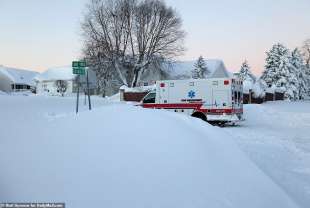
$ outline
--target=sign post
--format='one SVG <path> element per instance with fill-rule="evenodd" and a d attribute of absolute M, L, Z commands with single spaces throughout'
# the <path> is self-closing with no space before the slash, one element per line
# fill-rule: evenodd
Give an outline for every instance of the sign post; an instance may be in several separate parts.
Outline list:
<path fill-rule="evenodd" d="M 79 108 L 79 89 L 80 81 L 79 81 L 80 79 L 80 75 L 78 75 L 77 78 L 77 93 L 76 108 L 76 114 L 78 114 Z"/>
<path fill-rule="evenodd" d="M 79 109 L 79 94 L 80 88 L 79 90 L 80 84 L 80 76 L 86 74 L 86 79 L 87 85 L 87 92 L 88 96 L 89 110 L 91 110 L 91 102 L 90 97 L 89 84 L 88 75 L 88 71 L 87 69 L 87 74 L 86 71 L 87 66 L 85 61 L 74 61 L 72 62 L 73 74 L 77 74 L 77 94 L 76 109 L 76 113 L 78 113 Z"/>
<path fill-rule="evenodd" d="M 87 71 L 87 92 L 88 96 L 89 110 L 91 110 L 92 109 L 91 104 L 90 94 L 89 83 L 89 77 L 88 68 Z"/>

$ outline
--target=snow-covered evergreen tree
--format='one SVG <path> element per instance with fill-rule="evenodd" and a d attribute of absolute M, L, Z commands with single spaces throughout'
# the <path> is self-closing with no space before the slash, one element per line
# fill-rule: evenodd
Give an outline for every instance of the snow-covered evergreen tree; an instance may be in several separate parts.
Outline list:
<path fill-rule="evenodd" d="M 271 50 L 267 52 L 267 56 L 266 61 L 265 70 L 262 75 L 261 79 L 265 81 L 268 87 L 281 89 L 285 94 L 285 99 L 295 100 L 299 98 L 298 80 L 296 74 L 295 70 L 291 63 L 291 55 L 290 51 L 286 47 L 279 43 L 273 46 Z"/>
<path fill-rule="evenodd" d="M 306 89 L 308 97 L 310 97 L 310 65 L 309 68 L 306 64 L 304 70 L 305 70 L 306 82 Z"/>
<path fill-rule="evenodd" d="M 238 74 L 238 78 L 243 81 L 243 89 L 244 93 L 249 93 L 249 92 L 254 90 L 254 87 L 256 82 L 256 78 L 252 73 L 249 65 L 246 59 L 242 64 L 240 70 Z"/>
<path fill-rule="evenodd" d="M 239 78 L 243 81 L 248 80 L 246 81 L 251 81 L 253 84 L 256 80 L 256 77 L 252 74 L 251 69 L 246 59 L 242 64 L 241 68 L 239 72 Z"/>
<path fill-rule="evenodd" d="M 192 71 L 192 78 L 195 79 L 202 79 L 207 77 L 210 73 L 210 71 L 209 71 L 205 61 L 203 57 L 201 56 L 200 56 L 197 61 L 194 65 L 194 69 Z"/>
<path fill-rule="evenodd" d="M 310 39 L 306 39 L 308 40 L 304 41 L 302 48 L 302 52 L 304 53 L 302 53 L 304 60 L 305 64 L 305 68 L 304 71 L 305 69 L 306 83 L 307 93 L 310 98 Z"/>
<path fill-rule="evenodd" d="M 303 58 L 301 53 L 297 47 L 292 53 L 291 58 L 292 70 L 291 70 L 293 74 L 294 72 L 297 79 L 298 94 L 298 98 L 301 99 L 305 98 L 307 93 L 307 82 L 306 67 L 304 64 Z"/>

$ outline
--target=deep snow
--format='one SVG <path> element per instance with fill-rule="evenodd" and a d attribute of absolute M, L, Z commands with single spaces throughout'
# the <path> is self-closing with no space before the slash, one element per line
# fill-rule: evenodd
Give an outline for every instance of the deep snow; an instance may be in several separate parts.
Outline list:
<path fill-rule="evenodd" d="M 224 207 L 298 207 L 295 203 L 299 198 L 291 199 L 290 193 L 267 176 L 266 171 L 257 167 L 238 146 L 229 134 L 237 135 L 238 127 L 226 130 L 211 126 L 197 119 L 164 111 L 149 110 L 120 103 L 115 103 L 99 98 L 94 99 L 95 110 L 91 112 L 86 111 L 86 105 L 77 117 L 74 113 L 74 98 L 64 98 L 33 96 L 0 96 L 0 198 L 0 202 L 66 202 L 68 207 Z"/>

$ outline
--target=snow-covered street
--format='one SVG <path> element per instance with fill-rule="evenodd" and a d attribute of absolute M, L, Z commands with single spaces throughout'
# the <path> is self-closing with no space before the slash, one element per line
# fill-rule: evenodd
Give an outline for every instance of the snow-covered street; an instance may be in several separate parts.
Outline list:
<path fill-rule="evenodd" d="M 249 156 L 255 163 L 260 168 L 278 184 L 302 207 L 309 207 L 310 203 L 310 102 L 271 102 L 261 105 L 245 105 L 245 113 L 246 121 L 240 127 L 232 128 L 223 129 L 230 134 L 240 146 Z"/>
<path fill-rule="evenodd" d="M 128 104 L 111 101 L 93 96 L 94 111 L 89 112 L 83 102 L 80 115 L 75 115 L 75 98 L 35 96 L 12 96 L 0 95 L 0 201 L 42 201 L 65 202 L 68 207 L 94 207 L 99 205 L 103 207 L 247 207 L 255 208 L 268 207 L 296 207 L 307 208 L 310 202 L 310 140 L 309 136 L 310 120 L 310 102 L 291 103 L 281 102 L 245 106 L 246 121 L 237 127 L 217 128 L 197 119 L 174 113 L 158 110 L 148 110 Z"/>

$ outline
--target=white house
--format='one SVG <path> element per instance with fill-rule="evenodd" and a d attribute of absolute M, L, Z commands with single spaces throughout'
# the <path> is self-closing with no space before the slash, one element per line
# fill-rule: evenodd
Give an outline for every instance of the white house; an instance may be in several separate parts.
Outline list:
<path fill-rule="evenodd" d="M 66 85 L 66 89 L 64 93 L 68 95 L 69 94 L 77 92 L 77 75 L 73 75 L 73 71 L 71 66 L 67 66 L 63 67 L 59 67 L 51 68 L 35 77 L 35 80 L 38 94 L 42 94 L 42 93 L 50 95 L 60 95 L 61 93 L 58 86 L 57 87 L 57 82 L 62 81 L 67 84 Z M 89 70 L 89 82 L 91 90 L 91 94 L 95 94 L 96 82 L 97 82 L 96 77 L 96 73 L 91 70 Z M 87 88 L 86 87 L 86 76 L 80 76 L 81 90 L 82 91 Z"/>
<path fill-rule="evenodd" d="M 180 62 L 176 62 L 168 64 L 164 67 L 164 71 L 166 75 L 166 79 L 177 79 L 175 80 L 182 79 L 190 79 L 192 76 L 192 71 L 196 62 L 197 61 L 178 61 Z M 234 76 L 226 69 L 226 68 L 222 60 L 216 59 L 209 59 L 205 60 L 207 67 L 210 72 L 210 73 L 207 78 L 226 78 Z"/>
<path fill-rule="evenodd" d="M 0 91 L 3 91 L 8 93 L 12 92 L 23 91 L 27 91 L 34 90 L 35 86 L 34 77 L 38 75 L 38 73 L 37 72 L 19 69 L 2 66 L 0 66 Z"/>

